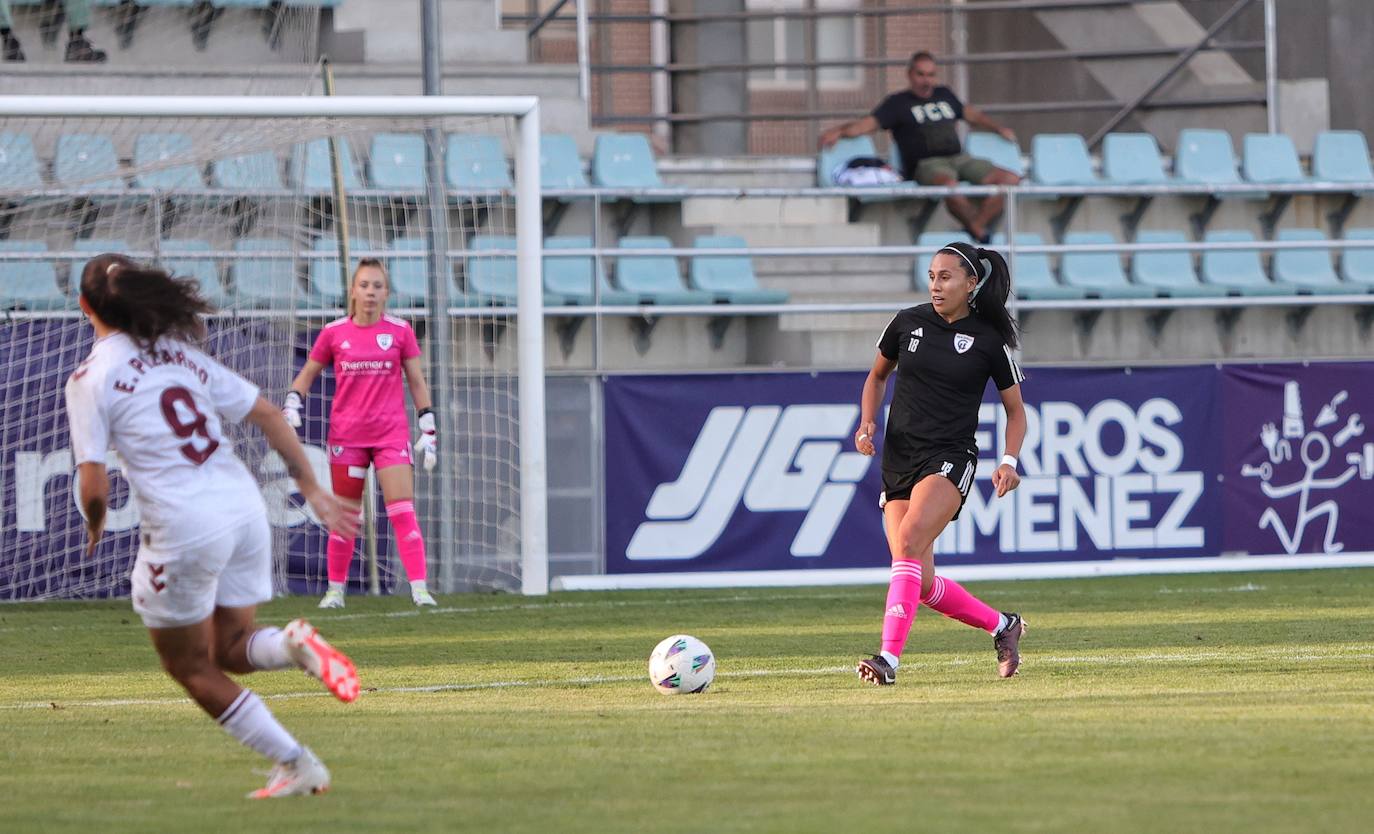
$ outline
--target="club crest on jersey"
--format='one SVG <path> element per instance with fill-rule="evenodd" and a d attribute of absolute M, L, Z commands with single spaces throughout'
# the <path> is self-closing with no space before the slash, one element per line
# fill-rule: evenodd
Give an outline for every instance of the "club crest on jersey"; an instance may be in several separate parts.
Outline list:
<path fill-rule="evenodd" d="M 974 345 L 974 337 L 964 334 L 955 334 L 953 343 L 956 351 L 959 355 L 965 353 Z"/>
<path fill-rule="evenodd" d="M 383 350 L 389 350 L 393 344 L 393 338 L 392 334 L 377 334 L 376 341 L 379 348 Z"/>

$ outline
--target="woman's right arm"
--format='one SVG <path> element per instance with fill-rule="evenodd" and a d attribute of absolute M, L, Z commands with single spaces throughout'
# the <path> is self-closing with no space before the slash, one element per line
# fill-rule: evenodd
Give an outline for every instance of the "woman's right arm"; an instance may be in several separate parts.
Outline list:
<path fill-rule="evenodd" d="M 861 397 L 861 412 L 859 425 L 855 437 L 856 450 L 862 454 L 870 456 L 875 454 L 876 416 L 885 394 L 887 379 L 898 364 L 895 360 L 889 359 L 880 352 L 876 356 L 874 364 L 864 384 Z"/>

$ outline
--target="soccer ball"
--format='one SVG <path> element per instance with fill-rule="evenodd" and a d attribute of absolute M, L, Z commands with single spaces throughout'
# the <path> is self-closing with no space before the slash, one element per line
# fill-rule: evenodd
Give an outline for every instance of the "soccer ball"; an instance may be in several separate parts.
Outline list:
<path fill-rule="evenodd" d="M 715 657 L 707 645 L 697 638 L 687 635 L 674 635 L 663 640 L 654 649 L 649 658 L 649 674 L 652 685 L 662 694 L 692 694 L 704 692 L 713 681 L 716 669 Z"/>

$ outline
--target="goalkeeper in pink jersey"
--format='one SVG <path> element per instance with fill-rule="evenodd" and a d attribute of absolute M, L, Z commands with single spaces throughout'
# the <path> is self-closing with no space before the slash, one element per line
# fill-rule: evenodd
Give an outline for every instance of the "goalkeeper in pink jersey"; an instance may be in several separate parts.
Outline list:
<path fill-rule="evenodd" d="M 411 585 L 412 602 L 421 607 L 437 604 L 426 586 L 426 548 L 414 511 L 411 443 L 401 381 L 403 373 L 418 414 L 419 439 L 413 444 L 427 472 L 436 464 L 437 436 L 430 392 L 422 372 L 419 345 L 408 322 L 384 313 L 389 291 L 389 276 L 379 259 L 361 259 L 352 279 L 349 296 L 349 316 L 327 324 L 317 339 L 304 366 L 292 383 L 282 411 L 288 423 L 299 429 L 305 397 L 324 366 L 333 365 L 335 391 L 328 419 L 328 446 L 333 492 L 356 510 L 360 508 L 367 465 L 374 465 L 401 561 Z M 327 548 L 328 589 L 318 607 L 343 608 L 348 571 L 355 549 L 355 536 L 331 528 Z"/>

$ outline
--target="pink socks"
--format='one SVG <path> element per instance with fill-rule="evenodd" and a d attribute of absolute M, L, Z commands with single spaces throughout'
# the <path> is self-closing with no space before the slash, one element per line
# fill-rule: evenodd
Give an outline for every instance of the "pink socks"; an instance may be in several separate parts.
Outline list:
<path fill-rule="evenodd" d="M 895 560 L 892 564 L 890 584 L 882 630 L 882 652 L 900 658 L 916 614 L 921 595 L 922 569 L 919 561 L 905 560 Z"/>
<path fill-rule="evenodd" d="M 930 595 L 921 601 L 929 607 L 945 616 L 995 634 L 1001 621 L 1000 613 L 973 596 L 955 581 L 938 576 L 934 579 Z M 893 586 L 895 589 L 897 564 L 902 564 L 894 562 Z M 885 620 L 884 633 L 884 648 L 886 648 L 887 628 Z M 920 569 L 918 564 L 917 569 L 917 580 L 919 588 Z M 892 599 L 890 590 L 889 605 Z"/>
<path fill-rule="evenodd" d="M 396 538 L 399 557 L 406 572 L 409 582 L 424 581 L 426 577 L 426 552 L 424 540 L 419 527 L 411 500 L 391 502 L 385 506 Z"/>
<path fill-rule="evenodd" d="M 338 533 L 331 530 L 329 534 L 326 551 L 327 555 L 327 574 L 329 582 L 333 585 L 341 586 L 347 581 L 350 564 L 354 553 L 354 538 L 350 537 L 346 539 Z"/>

